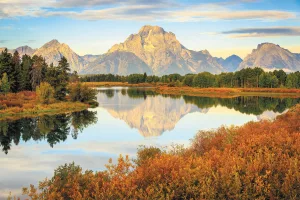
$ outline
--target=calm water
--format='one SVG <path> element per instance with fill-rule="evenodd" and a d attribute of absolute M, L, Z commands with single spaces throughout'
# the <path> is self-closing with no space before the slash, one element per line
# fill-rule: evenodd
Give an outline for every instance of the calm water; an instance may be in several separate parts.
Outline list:
<path fill-rule="evenodd" d="M 165 146 L 173 143 L 189 145 L 189 140 L 194 137 L 198 130 L 205 130 L 219 127 L 223 125 L 241 125 L 249 121 L 256 121 L 260 119 L 273 119 L 281 113 L 285 112 L 292 106 L 298 103 L 300 99 L 281 99 L 260 97 L 216 98 L 197 97 L 183 96 L 158 95 L 147 89 L 125 88 L 117 87 L 113 88 L 101 88 L 97 97 L 99 107 L 86 111 L 65 115 L 47 116 L 35 118 L 27 118 L 14 121 L 0 121 L 0 145 L 1 149 L 0 156 L 0 199 L 6 197 L 9 191 L 19 195 L 22 187 L 37 183 L 46 177 L 52 177 L 54 169 L 60 165 L 72 162 L 81 165 L 84 169 L 103 170 L 109 158 L 115 159 L 121 154 L 126 154 L 134 158 L 138 145 L 148 145 Z"/>

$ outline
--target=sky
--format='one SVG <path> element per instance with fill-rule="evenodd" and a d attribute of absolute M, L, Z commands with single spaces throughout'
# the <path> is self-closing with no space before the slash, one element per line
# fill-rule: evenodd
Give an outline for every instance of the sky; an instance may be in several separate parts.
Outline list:
<path fill-rule="evenodd" d="M 167 31 L 173 32 L 182 45 L 189 49 L 198 51 L 206 49 L 215 57 L 226 57 L 235 54 L 243 58 L 261 43 L 266 42 L 274 43 L 295 53 L 300 53 L 300 0 L 227 0 L 223 1 L 217 0 L 130 0 L 42 0 L 0 0 L 0 47 L 6 47 L 11 49 L 26 45 L 37 49 L 50 40 L 55 39 L 67 44 L 79 55 L 92 54 L 102 54 L 107 52 L 110 47 L 117 43 L 124 42 L 129 35 L 137 33 L 143 25 L 157 25 L 162 27 Z"/>

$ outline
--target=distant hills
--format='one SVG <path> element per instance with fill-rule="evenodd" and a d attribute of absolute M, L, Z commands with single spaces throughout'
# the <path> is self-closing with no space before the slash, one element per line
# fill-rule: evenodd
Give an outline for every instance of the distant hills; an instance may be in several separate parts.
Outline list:
<path fill-rule="evenodd" d="M 86 74 L 109 73 L 122 75 L 126 75 L 134 73 L 143 73 L 161 75 L 175 73 L 183 74 L 192 73 L 197 73 L 205 71 L 210 72 L 215 74 L 223 72 L 231 72 L 249 67 L 260 67 L 266 70 L 282 69 L 286 71 L 300 71 L 300 54 L 291 53 L 290 51 L 272 43 L 263 43 L 258 45 L 257 49 L 255 49 L 243 60 L 239 57 L 235 55 L 230 56 L 226 59 L 214 57 L 206 50 L 200 51 L 195 51 L 185 48 L 177 39 L 174 33 L 170 32 L 166 32 L 163 28 L 156 26 L 143 26 L 137 34 L 132 34 L 122 43 L 113 45 L 104 55 L 89 55 L 81 56 L 75 53 L 68 45 L 55 40 L 50 41 L 38 49 L 34 49 L 28 46 L 23 46 L 8 51 L 12 53 L 17 49 L 21 56 L 25 54 L 30 55 L 39 55 L 43 56 L 48 64 L 52 63 L 56 65 L 63 55 L 68 59 L 72 71 L 76 71 L 82 74 Z M 0 47 L 0 51 L 4 49 Z"/>
<path fill-rule="evenodd" d="M 223 66 L 224 70 L 228 72 L 232 72 L 236 71 L 239 66 L 243 60 L 238 56 L 237 55 L 234 55 L 230 56 L 224 60 L 223 58 L 216 58 L 218 63 L 222 66 Z"/>

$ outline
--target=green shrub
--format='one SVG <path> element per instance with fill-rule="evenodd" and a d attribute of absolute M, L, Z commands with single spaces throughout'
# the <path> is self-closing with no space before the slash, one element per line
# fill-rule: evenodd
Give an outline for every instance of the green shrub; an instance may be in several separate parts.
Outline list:
<path fill-rule="evenodd" d="M 74 102 L 78 101 L 80 102 L 87 103 L 93 106 L 97 106 L 98 104 L 96 100 L 96 95 L 97 93 L 95 89 L 90 88 L 86 85 L 84 85 L 79 82 L 69 86 L 69 94 L 70 100 Z"/>
<path fill-rule="evenodd" d="M 53 87 L 48 83 L 46 82 L 44 82 L 40 84 L 36 89 L 37 99 L 38 99 L 40 103 L 44 104 L 48 104 L 52 101 L 54 100 L 54 92 L 55 92 Z"/>

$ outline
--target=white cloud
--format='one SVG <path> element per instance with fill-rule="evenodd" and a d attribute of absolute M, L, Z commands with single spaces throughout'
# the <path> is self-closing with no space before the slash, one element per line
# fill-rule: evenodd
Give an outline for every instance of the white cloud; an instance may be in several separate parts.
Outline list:
<path fill-rule="evenodd" d="M 292 36 L 300 36 L 300 27 L 269 27 L 265 28 L 252 28 L 236 29 L 228 31 L 223 32 L 220 34 L 225 34 L 232 38 L 236 38 L 255 37 L 273 37 Z"/>
<path fill-rule="evenodd" d="M 159 21 L 163 20 L 172 21 L 189 21 L 212 20 L 279 20 L 294 19 L 297 17 L 297 13 L 278 10 L 232 10 L 230 6 L 239 2 L 232 0 L 219 3 L 198 4 L 196 5 L 180 4 L 167 0 L 156 0 L 152 1 L 142 0 L 131 0 L 127 1 L 123 0 L 119 1 L 115 0 L 92 0 L 88 1 L 82 0 L 43 0 L 45 1 L 31 0 L 27 1 L 21 0 L 0 0 L 0 18 L 12 18 L 25 16 L 38 17 L 43 17 L 60 16 L 85 20 L 125 20 L 148 21 Z M 78 11 L 73 11 L 62 9 L 60 8 L 74 8 L 77 7 L 82 8 Z M 246 2 L 248 3 L 256 0 L 242 0 L 239 3 Z M 106 8 L 99 9 L 99 6 L 106 6 Z"/>

